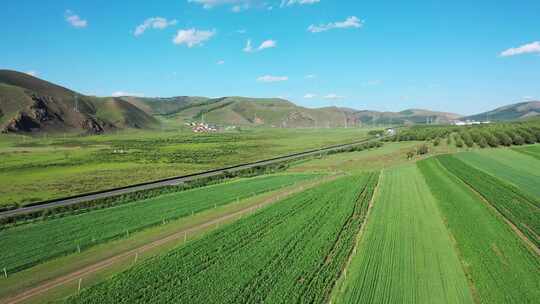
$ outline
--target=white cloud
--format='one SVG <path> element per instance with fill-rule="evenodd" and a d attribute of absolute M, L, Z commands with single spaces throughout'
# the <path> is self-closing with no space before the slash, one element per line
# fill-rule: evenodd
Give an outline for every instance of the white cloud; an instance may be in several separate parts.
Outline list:
<path fill-rule="evenodd" d="M 246 41 L 246 45 L 243 50 L 245 52 L 250 52 L 261 51 L 265 49 L 278 47 L 277 46 L 277 41 L 271 39 L 263 41 L 257 49 L 254 49 L 252 45 L 252 41 L 253 40 L 249 39 Z"/>
<path fill-rule="evenodd" d="M 178 45 L 185 44 L 190 48 L 198 45 L 202 45 L 206 41 L 213 37 L 215 34 L 215 30 L 198 30 L 194 28 L 190 28 L 192 29 L 179 30 L 173 39 L 173 43 Z"/>
<path fill-rule="evenodd" d="M 218 66 L 219 65 L 221 65 L 225 64 L 225 61 L 224 60 L 221 60 L 217 61 Z"/>
<path fill-rule="evenodd" d="M 540 41 L 536 41 L 531 43 L 520 46 L 515 48 L 511 48 L 504 51 L 500 53 L 500 57 L 505 57 L 518 55 L 530 53 L 540 53 Z"/>
<path fill-rule="evenodd" d="M 81 19 L 81 17 L 70 10 L 66 10 L 65 15 L 65 20 L 72 26 L 76 28 L 83 28 L 87 26 L 88 24 L 87 20 Z"/>
<path fill-rule="evenodd" d="M 327 95 L 326 95 L 322 98 L 327 99 L 334 100 L 346 98 L 343 96 L 338 95 L 333 93 L 332 93 Z"/>
<path fill-rule="evenodd" d="M 268 83 L 279 82 L 287 81 L 289 77 L 285 76 L 278 76 L 266 75 L 257 78 L 257 81 L 260 82 Z"/>
<path fill-rule="evenodd" d="M 161 30 L 166 28 L 177 24 L 177 20 L 170 20 L 170 21 L 165 18 L 161 17 L 153 17 L 146 19 L 143 23 L 137 26 L 134 32 L 134 36 L 139 36 L 143 34 L 146 30 L 150 28 L 153 29 L 157 29 Z"/>
<path fill-rule="evenodd" d="M 310 75 L 306 75 L 305 78 L 308 79 L 313 79 L 317 77 L 317 76 L 313 74 L 308 74 Z"/>
<path fill-rule="evenodd" d="M 236 31 L 236 33 L 241 34 L 246 34 L 247 32 L 248 31 L 244 29 L 240 29 Z"/>
<path fill-rule="evenodd" d="M 38 72 L 34 70 L 29 70 L 31 71 L 24 72 L 27 74 L 34 77 L 38 76 L 39 73 Z"/>
<path fill-rule="evenodd" d="M 258 50 L 262 50 L 270 48 L 274 48 L 277 47 L 277 41 L 273 40 L 265 40 L 265 41 L 261 43 L 261 44 L 258 48 Z"/>
<path fill-rule="evenodd" d="M 303 5 L 308 5 L 318 3 L 321 1 L 319 0 L 282 0 L 282 1 L 280 6 L 282 7 L 296 5 L 294 4 Z"/>
<path fill-rule="evenodd" d="M 144 97 L 144 94 L 142 93 L 136 93 L 121 91 L 115 91 L 117 92 L 113 92 L 112 95 L 114 97 L 132 96 L 137 97 Z"/>
<path fill-rule="evenodd" d="M 362 27 L 364 23 L 364 22 L 355 16 L 350 16 L 352 17 L 348 17 L 345 21 L 328 23 L 329 24 L 311 25 L 308 27 L 308 31 L 314 33 L 318 33 L 334 29 L 358 28 Z"/>
<path fill-rule="evenodd" d="M 317 97 L 317 95 L 312 93 L 308 93 L 304 95 L 303 98 L 307 99 L 311 99 Z"/>
<path fill-rule="evenodd" d="M 229 5 L 227 6 L 231 6 L 231 11 L 235 12 L 239 12 L 250 8 L 254 6 L 264 6 L 269 5 L 259 0 L 188 0 L 189 3 L 193 3 L 202 5 L 206 9 L 211 9 L 215 7 Z"/>

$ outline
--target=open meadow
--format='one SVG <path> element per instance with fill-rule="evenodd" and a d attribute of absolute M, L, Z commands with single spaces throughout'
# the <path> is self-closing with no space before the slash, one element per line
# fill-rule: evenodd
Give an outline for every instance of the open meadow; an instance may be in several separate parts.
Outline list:
<path fill-rule="evenodd" d="M 118 187 L 255 161 L 326 146 L 357 141 L 366 138 L 368 130 L 355 128 L 347 129 L 252 129 L 219 133 L 194 134 L 191 130 L 177 129 L 163 132 L 155 131 L 126 131 L 115 134 L 95 136 L 59 136 L 36 137 L 7 135 L 0 135 L 0 206 L 16 204 L 23 205 L 34 202 Z"/>

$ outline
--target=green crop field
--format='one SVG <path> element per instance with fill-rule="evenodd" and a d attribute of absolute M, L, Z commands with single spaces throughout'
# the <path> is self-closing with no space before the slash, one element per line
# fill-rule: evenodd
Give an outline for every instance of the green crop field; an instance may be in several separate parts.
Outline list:
<path fill-rule="evenodd" d="M 136 231 L 150 226 L 157 225 L 166 221 L 183 217 L 245 198 L 255 194 L 274 190 L 297 182 L 316 177 L 316 175 L 302 174 L 292 174 L 290 175 L 278 175 L 257 177 L 169 194 L 146 200 L 93 211 L 77 215 L 69 215 L 65 217 L 37 222 L 0 230 L 0 241 L 3 247 L 11 249 L 0 251 L 1 268 L 6 267 L 8 271 L 14 272 L 60 255 L 71 253 L 115 238 L 126 236 Z"/>
<path fill-rule="evenodd" d="M 438 205 L 447 226 L 454 240 L 469 281 L 473 284 L 473 296 L 478 303 L 537 303 L 540 298 L 540 260 L 510 228 L 501 218 L 482 202 L 480 197 L 470 190 L 461 180 L 450 173 L 436 159 L 432 158 L 422 161 L 418 164 L 432 193 L 437 199 Z"/>
<path fill-rule="evenodd" d="M 357 252 L 349 268 L 347 281 L 337 293 L 336 303 L 473 303 L 464 273 L 457 255 L 453 249 L 452 243 L 439 212 L 434 198 L 415 165 L 409 165 L 385 171 L 382 177 L 379 192 L 376 198 L 372 212 Z"/>
<path fill-rule="evenodd" d="M 537 144 L 537 145 L 528 146 L 524 147 L 513 148 L 513 150 L 519 152 L 533 157 L 539 160 L 540 160 L 540 145 Z"/>
<path fill-rule="evenodd" d="M 123 186 L 253 161 L 264 159 L 320 147 L 361 140 L 367 137 L 368 129 L 351 128 L 342 129 L 249 129 L 232 132 L 201 134 L 195 134 L 187 130 L 145 131 L 126 131 L 115 134 L 108 134 L 96 136 L 62 136 L 32 137 L 0 134 L 0 201 L 0 205 L 16 204 L 23 205 L 33 202 Z"/>
<path fill-rule="evenodd" d="M 498 178 L 502 179 L 513 184 L 522 190 L 536 196 L 540 199 L 540 160 L 530 157 L 526 155 L 522 155 L 511 150 L 486 150 L 488 151 L 476 152 L 459 153 L 454 156 L 459 159 Z"/>
<path fill-rule="evenodd" d="M 533 196 L 528 195 L 516 187 L 492 176 L 482 171 L 470 166 L 453 156 L 449 155 L 444 155 L 437 158 L 446 169 L 461 179 L 481 195 L 502 214 L 509 220 L 538 247 L 540 244 L 539 234 L 540 236 L 540 200 Z"/>
<path fill-rule="evenodd" d="M 293 196 L 212 233 L 183 247 L 178 248 L 163 256 L 150 260 L 116 276 L 110 280 L 83 291 L 80 295 L 71 297 L 67 303 L 173 303 L 291 303 L 298 302 L 325 303 L 335 282 L 352 248 L 356 234 L 363 222 L 365 213 L 378 179 L 378 174 L 368 174 L 357 177 L 345 177 Z"/>

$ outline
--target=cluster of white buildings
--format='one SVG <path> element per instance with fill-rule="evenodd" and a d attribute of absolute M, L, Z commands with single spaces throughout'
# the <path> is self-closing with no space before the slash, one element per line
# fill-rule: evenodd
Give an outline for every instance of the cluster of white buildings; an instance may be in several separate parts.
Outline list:
<path fill-rule="evenodd" d="M 452 124 L 458 126 L 466 126 L 473 125 L 488 124 L 492 122 L 488 121 L 480 121 L 468 120 L 464 121 L 456 120 L 457 121 L 453 121 Z"/>
<path fill-rule="evenodd" d="M 216 132 L 219 130 L 214 126 L 212 126 L 208 124 L 201 122 L 189 122 L 191 123 L 186 123 L 187 126 L 191 127 L 193 132 L 198 133 L 203 133 Z"/>

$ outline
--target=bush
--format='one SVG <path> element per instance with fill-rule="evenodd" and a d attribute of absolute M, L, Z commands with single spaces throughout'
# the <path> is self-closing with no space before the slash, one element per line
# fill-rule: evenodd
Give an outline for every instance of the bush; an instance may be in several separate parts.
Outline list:
<path fill-rule="evenodd" d="M 496 131 L 492 134 L 497 137 L 500 143 L 501 144 L 505 146 L 511 146 L 512 144 L 512 139 L 505 133 L 501 131 Z"/>
<path fill-rule="evenodd" d="M 425 144 L 422 145 L 417 148 L 417 154 L 420 155 L 424 155 L 429 153 L 429 147 Z"/>

